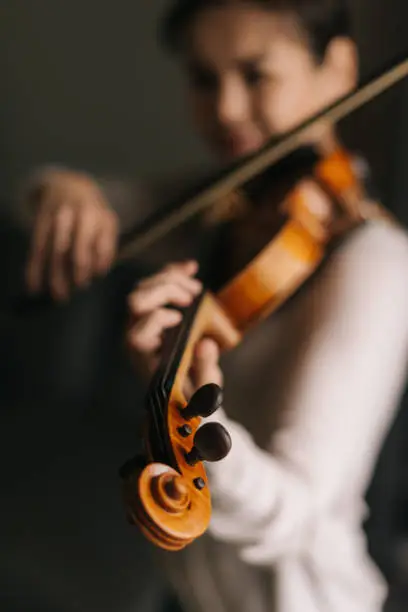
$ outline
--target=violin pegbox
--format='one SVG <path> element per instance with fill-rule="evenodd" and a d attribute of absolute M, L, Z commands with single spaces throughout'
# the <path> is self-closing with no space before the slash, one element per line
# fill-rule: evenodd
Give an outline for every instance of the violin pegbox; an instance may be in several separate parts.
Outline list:
<path fill-rule="evenodd" d="M 203 425 L 197 430 L 195 435 L 192 449 L 184 456 L 189 465 L 194 466 L 198 461 L 216 462 L 226 457 L 231 448 L 231 438 L 224 426 L 219 423 L 211 422 Z M 199 388 L 192 397 L 187 407 L 180 411 L 182 418 L 188 422 L 179 428 L 180 433 L 185 437 L 192 434 L 191 427 L 187 424 L 190 420 L 198 417 L 207 418 L 213 414 L 222 404 L 222 390 L 218 385 L 211 383 Z M 185 434 L 186 430 L 191 433 Z"/>
<path fill-rule="evenodd" d="M 216 462 L 224 458 L 231 450 L 231 437 L 221 423 L 210 422 L 198 427 L 202 419 L 210 416 L 222 405 L 222 391 L 216 384 L 207 384 L 198 389 L 186 407 L 179 409 L 179 424 L 177 431 L 183 441 L 183 465 L 179 458 L 177 469 L 166 463 L 155 462 L 147 463 L 141 459 L 128 462 L 121 472 L 123 483 L 123 491 L 127 517 L 130 523 L 138 525 L 144 535 L 156 545 L 170 551 L 180 550 L 204 533 L 207 528 L 211 512 L 211 501 L 202 461 Z M 177 441 L 172 440 L 173 444 L 177 445 Z"/>

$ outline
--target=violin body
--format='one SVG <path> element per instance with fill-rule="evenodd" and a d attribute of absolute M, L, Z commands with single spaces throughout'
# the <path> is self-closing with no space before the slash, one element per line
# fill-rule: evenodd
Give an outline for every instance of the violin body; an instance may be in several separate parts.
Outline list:
<path fill-rule="evenodd" d="M 313 171 L 290 190 L 278 209 L 283 219 L 280 228 L 254 258 L 214 293 L 204 292 L 185 313 L 183 321 L 178 328 L 171 330 L 164 341 L 161 363 L 151 383 L 148 393 L 145 438 L 145 457 L 135 465 L 130 462 L 122 469 L 124 499 L 128 521 L 138 525 L 147 538 L 164 549 L 175 551 L 187 546 L 206 531 L 211 517 L 211 495 L 203 461 L 217 461 L 226 456 L 231 446 L 231 440 L 227 431 L 219 423 L 209 423 L 200 427 L 202 418 L 210 415 L 222 404 L 222 391 L 215 385 L 207 385 L 198 390 L 188 403 L 184 391 L 196 343 L 204 337 L 213 337 L 222 350 L 231 350 L 237 345 L 248 328 L 269 315 L 287 301 L 319 267 L 336 240 L 367 219 L 388 216 L 384 211 L 366 199 L 363 188 L 355 173 L 351 159 L 345 151 L 338 147 L 314 164 Z M 317 206 L 310 194 L 317 188 L 324 191 L 328 197 L 324 206 Z"/>

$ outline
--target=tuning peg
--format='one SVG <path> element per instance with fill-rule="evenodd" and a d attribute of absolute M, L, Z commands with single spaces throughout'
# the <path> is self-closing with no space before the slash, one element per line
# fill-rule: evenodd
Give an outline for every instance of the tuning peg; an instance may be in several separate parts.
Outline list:
<path fill-rule="evenodd" d="M 181 410 L 181 414 L 186 421 L 198 416 L 205 417 L 211 416 L 222 404 L 223 398 L 221 387 L 213 383 L 209 383 L 199 388 L 192 397 L 187 407 Z"/>
<path fill-rule="evenodd" d="M 231 448 L 232 443 L 230 435 L 223 425 L 213 422 L 204 425 L 198 429 L 194 439 L 194 445 L 190 452 L 186 453 L 186 460 L 190 465 L 194 465 L 199 461 L 217 462 L 227 456 Z"/>

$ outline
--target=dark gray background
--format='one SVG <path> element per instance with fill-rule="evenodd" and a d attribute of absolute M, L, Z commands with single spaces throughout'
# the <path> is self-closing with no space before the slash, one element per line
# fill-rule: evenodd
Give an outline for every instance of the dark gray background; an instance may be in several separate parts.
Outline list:
<path fill-rule="evenodd" d="M 172 60 L 164 55 L 155 39 L 157 20 L 167 0 L 158 0 L 144 3 L 122 0 L 112 3 L 90 0 L 50 1 L 3 0 L 0 9 L 0 65 L 2 100 L 0 107 L 1 144 L 0 153 L 0 183 L 3 195 L 7 195 L 10 184 L 39 163 L 62 162 L 101 172 L 138 173 L 158 173 L 178 168 L 192 158 L 205 160 L 205 154 L 191 131 L 186 115 L 179 72 Z M 385 62 L 404 49 L 407 31 L 408 5 L 402 0 L 352 0 L 356 32 L 362 51 L 362 68 L 364 73 L 375 71 Z M 397 124 L 395 112 L 380 114 L 381 120 L 371 123 L 371 117 L 377 119 L 381 103 L 375 102 L 357 122 L 358 142 L 366 144 L 367 149 L 381 148 L 386 133 L 394 133 Z M 387 149 L 383 162 L 391 157 Z M 386 100 L 393 100 L 395 96 L 387 94 Z"/>
<path fill-rule="evenodd" d="M 116 468 L 135 451 L 136 430 L 142 410 L 142 391 L 125 365 L 120 340 L 124 308 L 124 295 L 144 269 L 130 268 L 121 270 L 76 296 L 69 306 L 17 319 L 2 315 L 0 319 L 0 454 L 2 497 L 0 508 L 0 602 L 3 612 L 67 612 L 154 611 L 162 595 L 163 581 L 150 556 L 150 547 L 124 523 Z M 189 129 L 178 70 L 158 48 L 155 38 L 156 20 L 165 2 L 124 0 L 109 3 L 93 0 L 3 0 L 0 4 L 0 65 L 1 87 L 0 120 L 0 198 L 1 202 L 0 253 L 3 298 L 9 286 L 19 285 L 27 239 L 9 220 L 13 207 L 13 188 L 29 170 L 44 163 L 62 163 L 96 172 L 129 176 L 166 173 L 190 163 L 206 163 L 206 154 Z M 386 203 L 406 221 L 408 213 L 407 120 L 408 87 L 402 86 L 358 114 L 346 123 L 345 138 L 364 152 L 373 164 L 376 181 L 386 198 Z M 385 448 L 373 490 L 372 546 L 381 565 L 396 581 L 395 545 L 403 542 L 400 517 L 404 492 L 404 411 Z M 376 69 L 402 50 L 407 39 L 407 0 L 351 0 L 366 74 Z"/>

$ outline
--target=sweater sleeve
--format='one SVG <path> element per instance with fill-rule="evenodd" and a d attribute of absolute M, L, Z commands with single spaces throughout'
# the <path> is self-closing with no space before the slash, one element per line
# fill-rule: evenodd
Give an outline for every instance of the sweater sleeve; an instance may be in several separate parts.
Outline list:
<path fill-rule="evenodd" d="M 285 424 L 274 434 L 270 452 L 259 449 L 245 429 L 222 412 L 217 417 L 232 434 L 232 451 L 223 461 L 207 466 L 213 499 L 212 533 L 217 539 L 237 544 L 245 561 L 256 564 L 269 563 L 280 556 L 307 549 L 320 526 L 347 516 L 355 526 L 359 524 L 364 506 L 364 496 L 382 443 L 395 414 L 405 383 L 408 354 L 408 240 L 404 231 L 379 224 L 374 224 L 356 233 L 333 258 L 309 298 L 307 334 L 285 398 Z"/>

